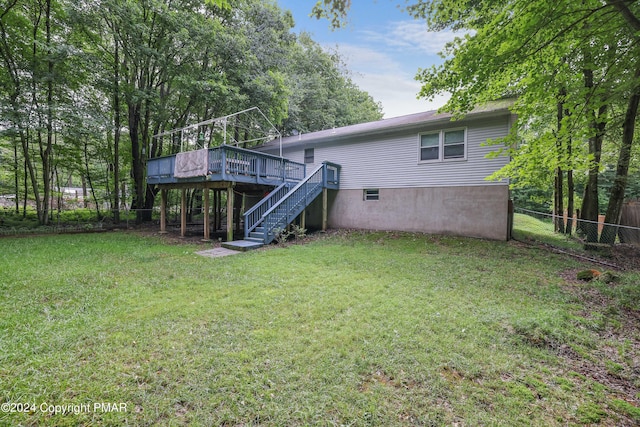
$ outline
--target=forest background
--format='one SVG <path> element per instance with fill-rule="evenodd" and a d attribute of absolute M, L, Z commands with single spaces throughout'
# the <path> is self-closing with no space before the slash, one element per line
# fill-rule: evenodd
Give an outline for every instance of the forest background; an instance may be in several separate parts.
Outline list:
<path fill-rule="evenodd" d="M 150 0 L 136 1 L 0 0 L 0 195 L 9 194 L 15 214 L 24 216 L 35 208 L 39 225 L 49 224 L 62 203 L 63 188 L 84 188 L 86 205 L 90 199 L 100 216 L 119 221 L 122 207 L 135 212 L 139 222 L 150 219 L 158 188 L 145 184 L 146 158 L 175 153 L 181 146 L 152 136 L 167 131 L 258 106 L 266 122 L 274 124 L 282 136 L 382 119 L 381 106 L 354 84 L 339 54 L 323 49 L 307 33 L 294 34 L 292 13 L 280 9 L 275 2 L 256 0 L 220 1 L 186 0 Z"/>

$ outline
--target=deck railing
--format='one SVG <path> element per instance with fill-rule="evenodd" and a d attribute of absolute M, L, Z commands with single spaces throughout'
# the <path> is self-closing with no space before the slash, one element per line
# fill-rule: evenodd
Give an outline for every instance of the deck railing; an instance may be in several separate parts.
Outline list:
<path fill-rule="evenodd" d="M 287 159 L 246 149 L 224 145 L 219 147 L 210 148 L 208 152 L 208 178 L 202 177 L 188 178 L 191 180 L 198 179 L 251 182 L 262 184 L 272 184 L 277 181 L 281 182 L 292 181 L 296 182 L 302 180 L 305 176 L 305 164 L 294 162 Z M 147 163 L 147 179 L 150 184 L 159 184 L 180 182 L 184 181 L 174 177 L 175 155 L 149 159 Z"/>

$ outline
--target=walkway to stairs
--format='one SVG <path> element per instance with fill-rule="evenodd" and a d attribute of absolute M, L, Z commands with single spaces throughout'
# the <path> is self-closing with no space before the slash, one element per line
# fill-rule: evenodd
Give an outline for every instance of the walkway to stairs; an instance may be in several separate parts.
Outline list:
<path fill-rule="evenodd" d="M 244 251 L 257 248 L 270 243 L 275 239 L 277 235 L 296 219 L 317 197 L 323 194 L 323 224 L 326 224 L 326 189 L 339 189 L 339 181 L 340 165 L 325 161 L 299 183 L 285 182 L 279 186 L 244 214 L 244 240 L 226 242 L 221 245 L 225 248 Z"/>

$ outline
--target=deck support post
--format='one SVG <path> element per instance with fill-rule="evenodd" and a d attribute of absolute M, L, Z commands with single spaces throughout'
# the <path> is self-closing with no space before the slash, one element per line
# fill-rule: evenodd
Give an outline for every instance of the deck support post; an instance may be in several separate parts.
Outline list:
<path fill-rule="evenodd" d="M 167 196 L 168 190 L 166 189 L 162 189 L 161 192 L 161 197 L 160 220 L 160 234 L 165 234 L 167 233 L 166 228 L 166 214 L 167 200 Z"/>
<path fill-rule="evenodd" d="M 184 187 L 181 191 L 181 237 L 185 237 L 186 235 L 186 217 L 187 213 L 186 204 L 186 191 L 187 191 Z"/>
<path fill-rule="evenodd" d="M 221 230 L 222 228 L 222 190 L 216 190 L 217 198 L 217 207 L 218 205 L 217 217 L 216 230 Z"/>
<path fill-rule="evenodd" d="M 215 189 L 213 191 L 213 219 L 214 233 L 215 231 L 216 233 L 219 228 L 218 224 L 219 208 L 219 202 L 218 198 L 219 194 L 219 190 Z"/>
<path fill-rule="evenodd" d="M 235 213 L 234 211 L 234 216 L 235 230 L 240 230 L 241 221 L 241 217 L 240 213 L 244 207 L 244 201 L 245 193 L 242 193 L 242 195 L 236 195 L 236 199 L 235 202 L 237 206 L 237 209 Z"/>
<path fill-rule="evenodd" d="M 227 241 L 232 242 L 234 239 L 234 214 L 233 216 L 234 210 L 234 194 L 233 187 L 229 186 L 227 189 L 227 213 L 226 217 L 227 229 Z"/>
<path fill-rule="evenodd" d="M 306 227 L 306 207 L 302 212 L 300 216 L 300 228 L 304 230 Z"/>
<path fill-rule="evenodd" d="M 209 188 L 205 187 L 203 188 L 204 196 L 204 234 L 203 241 L 207 242 L 210 241 L 210 220 L 209 222 L 210 199 L 209 201 L 210 192 Z"/>
<path fill-rule="evenodd" d="M 322 190 L 322 230 L 323 232 L 327 230 L 327 225 L 328 207 L 327 209 L 328 201 L 328 191 L 326 187 L 325 186 Z"/>

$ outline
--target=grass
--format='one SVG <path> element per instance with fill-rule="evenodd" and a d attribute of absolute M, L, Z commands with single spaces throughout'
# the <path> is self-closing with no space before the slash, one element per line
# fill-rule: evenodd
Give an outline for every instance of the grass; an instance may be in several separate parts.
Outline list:
<path fill-rule="evenodd" d="M 554 232 L 554 224 L 549 220 L 541 220 L 525 214 L 514 213 L 514 225 L 513 230 L 514 236 L 521 240 L 530 240 L 545 243 L 556 247 L 578 251 L 583 251 L 583 243 L 574 237 Z"/>
<path fill-rule="evenodd" d="M 112 233 L 0 239 L 0 313 L 0 403 L 33 403 L 26 413 L 0 412 L 0 424 L 68 426 L 83 425 L 354 425 L 578 425 L 582 424 L 631 425 L 638 416 L 636 394 L 640 383 L 633 365 L 638 356 L 638 336 L 625 336 L 626 341 L 613 342 L 606 329 L 620 324 L 621 311 L 585 305 L 578 295 L 568 290 L 559 272 L 585 267 L 573 260 L 507 243 L 449 237 L 390 233 L 353 233 L 332 235 L 307 243 L 212 259 L 193 254 L 203 246 L 189 244 L 171 245 L 158 238 L 116 232 Z M 628 394 L 580 370 L 580 366 L 598 366 L 630 385 Z M 637 290 L 639 274 L 625 273 L 620 282 Z M 126 412 L 106 411 L 95 403 L 125 404 Z M 69 414 L 54 414 L 52 404 L 66 409 Z M 586 291 L 597 292 L 597 285 L 584 285 Z M 606 351 L 618 348 L 614 359 Z M 615 292 L 608 297 L 615 307 Z"/>

